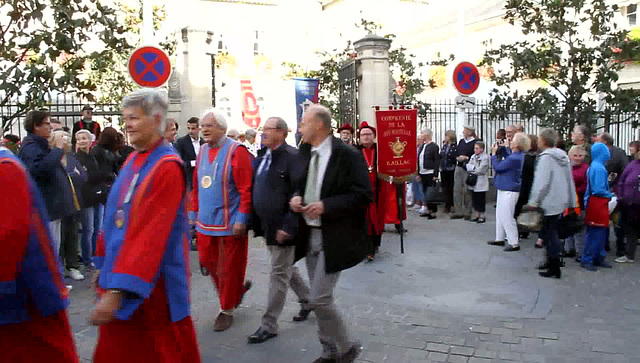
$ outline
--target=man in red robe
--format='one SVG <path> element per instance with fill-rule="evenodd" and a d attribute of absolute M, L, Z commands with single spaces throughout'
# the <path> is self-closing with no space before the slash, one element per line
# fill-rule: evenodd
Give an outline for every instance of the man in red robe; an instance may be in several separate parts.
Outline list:
<path fill-rule="evenodd" d="M 194 327 L 190 314 L 189 289 L 189 265 L 185 200 L 186 186 L 182 162 L 171 146 L 163 140 L 164 125 L 168 103 L 167 97 L 155 90 L 141 89 L 126 97 L 123 102 L 123 117 L 130 140 L 137 150 L 128 157 L 111 189 L 106 206 L 102 237 L 99 241 L 94 262 L 99 271 L 98 288 L 99 300 L 90 318 L 92 324 L 100 326 L 98 341 L 94 355 L 94 362 L 178 362 L 199 363 L 200 359 Z"/>
<path fill-rule="evenodd" d="M 39 192 L 24 166 L 8 149 L 0 147 L 0 190 L 4 191 L 0 203 L 0 246 L 2 250 L 0 256 L 0 361 L 21 363 L 34 362 L 73 363 L 78 361 L 66 310 L 68 302 L 68 291 L 63 283 L 61 268 L 47 228 L 48 219 L 44 202 Z"/>
<path fill-rule="evenodd" d="M 248 245 L 247 226 L 250 220 L 252 200 L 252 180 L 253 174 L 252 157 L 245 146 L 225 136 L 227 129 L 226 121 L 223 114 L 214 110 L 206 112 L 200 120 L 200 124 L 205 142 L 202 146 L 196 162 L 193 178 L 193 207 L 196 214 L 197 245 L 200 263 L 205 273 L 210 273 L 218 292 L 221 310 L 214 324 L 214 331 L 224 331 L 232 326 L 234 309 L 239 305 L 244 295 L 251 285 L 250 280 L 243 284 L 245 275 L 248 255 Z"/>
<path fill-rule="evenodd" d="M 381 239 L 384 228 L 384 216 L 387 206 L 387 200 L 381 192 L 380 184 L 383 182 L 378 179 L 377 166 L 377 153 L 375 140 L 376 134 L 376 129 L 368 124 L 366 121 L 362 121 L 358 133 L 360 144 L 358 148 L 363 154 L 368 170 L 369 179 L 372 187 L 373 197 L 373 202 L 367 207 L 367 219 L 369 240 L 370 244 L 367 254 L 367 261 L 373 261 L 376 254 L 381 243 Z"/>
<path fill-rule="evenodd" d="M 400 220 L 398 210 L 397 189 L 397 184 L 391 182 L 387 179 L 383 179 L 380 184 L 381 194 L 380 193 L 381 199 L 385 199 L 384 222 L 386 224 L 394 224 L 396 230 L 399 234 L 401 231 Z M 406 187 L 404 183 L 401 185 L 402 197 L 401 195 L 402 203 L 402 220 L 406 220 Z M 407 232 L 406 228 L 403 232 Z"/>

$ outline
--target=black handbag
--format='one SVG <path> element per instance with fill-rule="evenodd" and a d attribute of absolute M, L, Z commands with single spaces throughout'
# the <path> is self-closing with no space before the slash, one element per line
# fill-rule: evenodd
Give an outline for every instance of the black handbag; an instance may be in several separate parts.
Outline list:
<path fill-rule="evenodd" d="M 472 187 L 476 185 L 478 180 L 478 175 L 470 173 L 469 173 L 466 180 L 466 185 Z"/>
<path fill-rule="evenodd" d="M 444 204 L 444 193 L 442 189 L 441 182 L 437 179 L 432 187 L 427 187 L 425 192 L 424 199 L 425 203 L 434 204 Z"/>
<path fill-rule="evenodd" d="M 571 212 L 566 215 L 562 216 L 559 222 L 557 227 L 557 231 L 559 239 L 565 239 L 577 233 L 579 233 L 584 225 L 584 220 L 579 215 L 574 212 Z"/>

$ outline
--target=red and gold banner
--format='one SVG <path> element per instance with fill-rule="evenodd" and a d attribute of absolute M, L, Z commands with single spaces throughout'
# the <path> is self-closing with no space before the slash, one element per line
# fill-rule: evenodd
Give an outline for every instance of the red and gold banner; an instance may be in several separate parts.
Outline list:
<path fill-rule="evenodd" d="M 257 130 L 261 122 L 259 106 L 255 97 L 251 82 L 252 81 L 248 79 L 240 80 L 241 84 L 242 110 L 242 115 L 244 123 L 249 127 Z"/>
<path fill-rule="evenodd" d="M 393 181 L 402 182 L 409 180 L 410 176 L 416 173 L 417 169 L 417 146 L 416 142 L 417 130 L 417 109 L 397 109 L 395 110 L 377 110 L 375 113 L 377 126 L 378 170 L 379 176 L 385 178 L 393 177 Z"/>

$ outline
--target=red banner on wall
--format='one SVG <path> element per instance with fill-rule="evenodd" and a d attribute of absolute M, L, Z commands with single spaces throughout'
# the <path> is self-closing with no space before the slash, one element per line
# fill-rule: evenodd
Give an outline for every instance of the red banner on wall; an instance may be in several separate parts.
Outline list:
<path fill-rule="evenodd" d="M 255 97 L 251 82 L 252 81 L 248 79 L 241 80 L 242 115 L 244 123 L 249 127 L 257 130 L 261 122 L 259 106 Z"/>
<path fill-rule="evenodd" d="M 403 182 L 409 180 L 410 176 L 416 173 L 417 169 L 417 146 L 416 142 L 417 130 L 417 109 L 399 109 L 397 110 L 379 110 L 375 112 L 377 127 L 378 131 L 377 134 L 378 140 L 377 144 L 378 152 L 378 174 L 384 178 L 393 177 L 394 181 L 399 182 Z"/>

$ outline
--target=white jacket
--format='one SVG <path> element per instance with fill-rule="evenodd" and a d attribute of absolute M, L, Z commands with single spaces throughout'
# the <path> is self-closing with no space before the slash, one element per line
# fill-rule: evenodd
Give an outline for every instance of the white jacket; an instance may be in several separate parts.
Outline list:
<path fill-rule="evenodd" d="M 466 166 L 467 171 L 478 176 L 476 185 L 472 187 L 470 185 L 468 188 L 475 192 L 485 192 L 489 190 L 489 179 L 487 174 L 490 168 L 491 163 L 490 158 L 487 154 L 483 153 L 478 155 L 477 154 L 473 154 L 470 159 Z"/>

